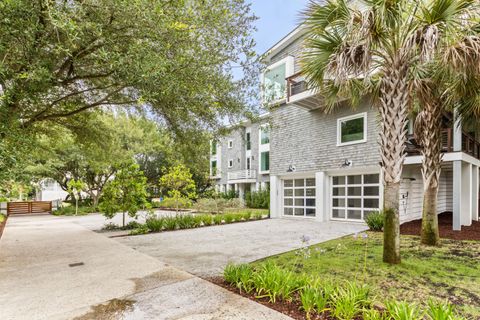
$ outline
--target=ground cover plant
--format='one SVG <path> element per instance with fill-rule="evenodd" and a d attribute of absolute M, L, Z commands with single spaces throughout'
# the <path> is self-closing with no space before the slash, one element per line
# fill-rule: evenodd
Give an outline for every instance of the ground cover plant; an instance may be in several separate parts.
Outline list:
<path fill-rule="evenodd" d="M 175 230 L 195 228 L 214 225 L 228 224 L 238 222 L 245 222 L 255 220 L 260 220 L 268 217 L 268 211 L 264 210 L 256 210 L 252 211 L 248 210 L 243 210 L 245 211 L 232 212 L 221 214 L 178 214 L 174 216 L 159 216 L 161 217 L 153 216 L 147 218 L 145 224 L 139 224 L 131 231 L 130 235 L 143 234 L 151 232 L 171 231 Z"/>
<path fill-rule="evenodd" d="M 272 261 L 267 261 L 255 265 L 243 264 L 235 265 L 231 264 L 226 267 L 224 271 L 225 282 L 245 294 L 257 299 L 267 300 L 269 304 L 282 303 L 288 305 L 304 312 L 304 314 L 297 314 L 295 318 L 304 319 L 334 319 L 351 320 L 355 319 L 380 320 L 384 319 L 403 320 L 417 320 L 421 319 L 430 320 L 452 320 L 467 319 L 459 315 L 452 303 L 428 299 L 426 304 L 422 306 L 418 304 L 404 301 L 389 300 L 382 296 L 376 296 L 369 285 L 363 284 L 357 280 L 334 281 L 326 280 L 321 276 L 299 274 L 290 270 L 284 269 Z"/>
<path fill-rule="evenodd" d="M 52 214 L 57 216 L 66 215 L 64 216 L 81 215 L 87 215 L 93 213 L 98 212 L 97 208 L 93 206 L 88 206 L 82 205 L 84 206 L 79 206 L 77 212 L 75 206 L 67 206 L 61 207 L 56 210 L 53 211 Z"/>
<path fill-rule="evenodd" d="M 404 259 L 401 264 L 394 266 L 382 263 L 382 234 L 377 232 L 368 232 L 335 240 L 312 246 L 305 245 L 302 249 L 271 257 L 255 263 L 250 268 L 261 271 L 265 264 L 273 264 L 285 272 L 294 274 L 300 279 L 314 279 L 320 275 L 324 288 L 326 283 L 338 286 L 343 284 L 342 290 L 354 290 L 346 288 L 352 283 L 358 286 L 368 286 L 368 297 L 381 297 L 380 306 L 387 309 L 393 319 L 458 319 L 450 317 L 443 318 L 437 314 L 453 313 L 452 308 L 462 316 L 468 319 L 480 319 L 480 241 L 466 241 L 442 240 L 442 247 L 429 247 L 421 246 L 419 237 L 411 236 L 402 236 L 402 250 Z M 357 309 L 355 300 L 346 293 L 335 298 L 335 293 L 329 300 L 330 308 L 334 301 L 337 306 L 336 311 L 330 310 L 331 314 L 343 319 L 350 319 L 352 309 Z M 325 306 L 325 297 L 314 298 L 318 286 L 308 285 L 305 292 L 299 293 L 298 301 L 304 305 L 305 313 L 314 308 L 314 301 L 319 301 L 319 306 Z M 224 277 L 227 281 L 244 290 L 249 286 Z M 368 311 L 373 314 L 366 315 L 364 319 L 383 319 L 374 315 L 375 311 Z M 419 312 L 423 316 L 418 318 L 405 315 L 415 315 Z M 449 303 L 439 305 L 440 301 Z M 338 295 L 339 289 L 335 289 Z"/>

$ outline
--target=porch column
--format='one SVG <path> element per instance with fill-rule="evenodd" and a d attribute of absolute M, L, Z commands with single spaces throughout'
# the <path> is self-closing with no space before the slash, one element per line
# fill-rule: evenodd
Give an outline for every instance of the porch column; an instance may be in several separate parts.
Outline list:
<path fill-rule="evenodd" d="M 329 220 L 327 213 L 330 212 L 328 206 L 329 200 L 328 202 L 328 197 L 327 192 L 328 188 L 326 184 L 327 176 L 324 172 L 316 172 L 315 176 L 316 184 L 316 219 L 320 221 L 325 221 Z"/>
<path fill-rule="evenodd" d="M 238 191 L 239 197 L 240 199 L 244 199 L 245 191 L 245 184 L 241 183 L 236 185 L 238 186 Z"/>
<path fill-rule="evenodd" d="M 479 219 L 479 206 L 478 208 L 479 200 L 479 167 L 474 165 L 472 167 L 472 182 L 471 184 L 472 202 L 471 206 L 472 210 L 472 220 L 478 221 Z"/>
<path fill-rule="evenodd" d="M 455 111 L 455 118 L 456 118 L 453 129 L 453 151 L 462 151 L 462 131 L 461 118 L 457 115 L 457 111 Z"/>
<path fill-rule="evenodd" d="M 461 204 L 462 184 L 462 161 L 453 161 L 453 230 L 461 230 L 461 210 L 462 202 Z"/>
<path fill-rule="evenodd" d="M 282 198 L 280 195 L 281 189 L 281 180 L 276 176 L 270 176 L 270 217 L 273 218 L 278 218 L 282 216 L 281 209 L 282 211 L 282 207 L 280 202 Z"/>
<path fill-rule="evenodd" d="M 472 164 L 463 163 L 462 166 L 462 196 L 461 225 L 470 226 L 472 222 L 472 196 L 473 192 L 472 183 Z"/>

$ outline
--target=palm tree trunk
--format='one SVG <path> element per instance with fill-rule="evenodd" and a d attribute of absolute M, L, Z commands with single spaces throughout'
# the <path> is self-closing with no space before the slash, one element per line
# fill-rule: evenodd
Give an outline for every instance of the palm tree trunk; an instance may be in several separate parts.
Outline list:
<path fill-rule="evenodd" d="M 384 240 L 383 261 L 392 264 L 397 264 L 401 262 L 400 253 L 400 231 L 399 210 L 400 184 L 398 181 L 398 183 L 386 184 L 384 188 L 384 210 L 385 214 L 384 231 Z"/>
<path fill-rule="evenodd" d="M 381 82 L 380 107 L 381 124 L 380 133 L 380 149 L 384 188 L 384 208 L 385 212 L 383 262 L 393 264 L 397 264 L 401 262 L 400 253 L 400 226 L 399 209 L 400 187 L 401 177 L 405 155 L 407 113 L 409 100 L 408 65 L 408 60 L 405 56 L 394 57 L 389 68 L 385 70 L 385 75 Z"/>
<path fill-rule="evenodd" d="M 420 138 L 422 149 L 422 174 L 424 186 L 424 193 L 422 219 L 421 240 L 422 244 L 435 246 L 439 244 L 439 235 L 437 209 L 437 199 L 442 158 L 441 147 L 441 134 L 442 116 L 441 107 L 438 102 L 428 103 L 424 103 L 422 112 L 417 116 L 416 133 Z"/>
<path fill-rule="evenodd" d="M 434 246 L 439 244 L 439 233 L 438 224 L 437 207 L 437 203 L 438 185 L 436 186 L 431 186 L 424 190 L 423 209 L 422 223 L 421 236 L 421 243 L 426 245 L 430 245 Z"/>

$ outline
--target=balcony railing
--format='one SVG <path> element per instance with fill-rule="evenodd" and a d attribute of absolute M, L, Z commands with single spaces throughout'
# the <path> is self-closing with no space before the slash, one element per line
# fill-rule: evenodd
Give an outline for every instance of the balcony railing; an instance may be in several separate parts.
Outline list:
<path fill-rule="evenodd" d="M 480 142 L 475 139 L 467 133 L 462 133 L 462 151 L 480 160 Z M 441 133 L 442 147 L 442 152 L 453 152 L 453 128 L 443 128 Z M 408 141 L 406 151 L 408 155 L 420 155 L 421 147 L 417 143 L 412 135 L 410 135 Z"/>
<path fill-rule="evenodd" d="M 239 180 L 256 179 L 257 175 L 257 174 L 256 170 L 250 170 L 246 169 L 248 170 L 242 170 L 230 172 L 227 173 L 227 176 L 228 180 Z"/>
<path fill-rule="evenodd" d="M 307 82 L 304 76 L 300 73 L 296 73 L 296 74 L 286 78 L 287 84 L 287 102 L 289 102 L 290 98 L 295 95 L 299 94 L 308 90 L 308 87 Z"/>

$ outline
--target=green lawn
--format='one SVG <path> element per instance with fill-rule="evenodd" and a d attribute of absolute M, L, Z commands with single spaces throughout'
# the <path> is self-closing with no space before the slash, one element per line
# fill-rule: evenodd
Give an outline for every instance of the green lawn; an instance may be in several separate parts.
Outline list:
<path fill-rule="evenodd" d="M 480 319 L 480 242 L 446 240 L 442 240 L 442 246 L 438 248 L 432 248 L 420 246 L 418 237 L 408 236 L 402 236 L 402 261 L 401 265 L 391 266 L 382 263 L 382 234 L 369 232 L 367 238 L 349 236 L 310 247 L 309 258 L 299 251 L 293 251 L 256 262 L 256 264 L 269 259 L 283 268 L 329 280 L 341 281 L 346 280 L 355 280 L 369 284 L 380 302 L 391 299 L 420 303 L 426 303 L 429 297 L 435 297 L 443 301 L 448 300 L 457 306 L 457 310 L 465 316 L 474 319 Z M 365 266 L 365 252 L 367 257 Z"/>

